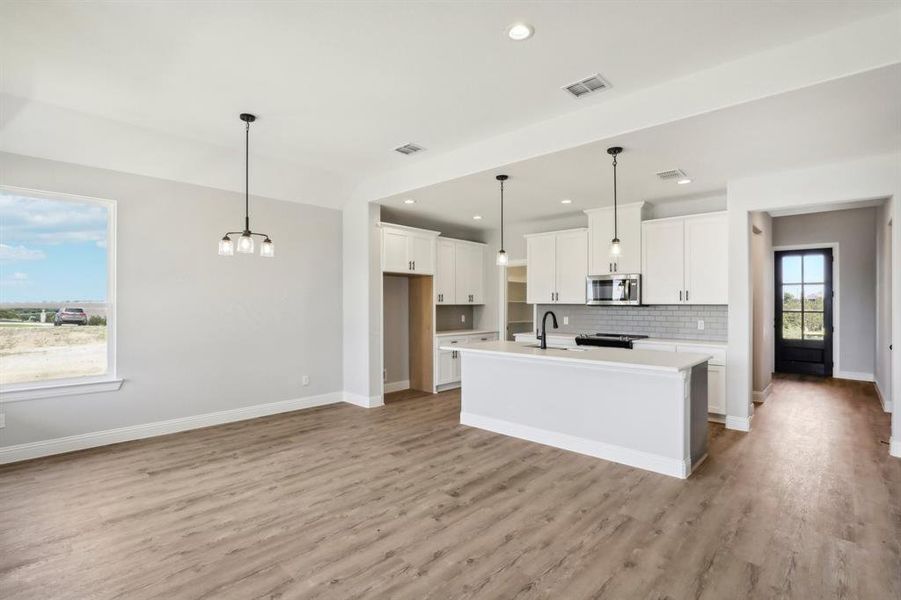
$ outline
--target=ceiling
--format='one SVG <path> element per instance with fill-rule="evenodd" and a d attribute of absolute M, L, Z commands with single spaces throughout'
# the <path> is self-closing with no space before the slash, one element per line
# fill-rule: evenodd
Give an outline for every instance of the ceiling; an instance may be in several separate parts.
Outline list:
<path fill-rule="evenodd" d="M 434 155 L 741 57 L 897 8 L 892 2 L 830 1 L 808 2 L 734 1 L 727 4 L 668 0 L 636 2 L 179 2 L 4 2 L 0 8 L 1 90 L 7 94 L 206 144 L 233 147 L 240 127 L 238 113 L 251 110 L 261 117 L 254 126 L 253 153 L 354 179 L 408 165 L 422 157 L 400 155 L 391 149 L 411 140 L 428 148 L 421 156 Z M 690 158 L 704 139 L 675 136 L 654 155 L 644 149 L 652 140 L 629 138 L 630 153 L 623 156 L 625 187 L 635 186 L 627 171 L 670 167 L 674 155 L 699 178 L 695 189 L 720 188 L 726 169 L 703 168 Z M 603 183 L 607 168 L 586 157 L 572 192 L 583 203 L 596 196 L 591 181 Z M 560 86 L 599 72 L 614 86 L 610 90 L 577 100 L 560 90 Z M 505 27 L 520 19 L 535 26 L 535 38 L 517 43 L 505 38 Z M 83 144 L 102 144 L 104 140 L 80 138 Z M 519 193 L 514 179 L 510 194 Z"/>
<path fill-rule="evenodd" d="M 625 148 L 618 165 L 618 198 L 620 202 L 649 201 L 660 202 L 725 194 L 728 179 L 861 156 L 901 151 L 901 65 L 894 65 L 858 75 L 686 119 L 505 166 L 498 170 L 474 174 L 382 200 L 383 217 L 444 223 L 478 229 L 493 229 L 499 226 L 499 193 L 495 175 L 503 171 L 511 177 L 505 185 L 505 216 L 508 222 L 556 218 L 613 203 L 612 165 L 605 148 L 616 144 Z M 656 178 L 657 171 L 681 167 L 693 181 L 685 186 Z M 406 199 L 416 200 L 414 205 L 403 204 Z M 476 214 L 482 215 L 480 222 L 471 219 Z M 569 205 L 560 204 L 563 199 L 573 200 Z"/>

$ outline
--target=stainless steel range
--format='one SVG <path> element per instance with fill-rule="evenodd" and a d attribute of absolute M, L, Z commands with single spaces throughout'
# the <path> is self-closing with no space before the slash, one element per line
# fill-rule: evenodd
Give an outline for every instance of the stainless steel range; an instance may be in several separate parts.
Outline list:
<path fill-rule="evenodd" d="M 581 334 L 575 337 L 577 345 L 584 346 L 615 347 L 632 349 L 634 341 L 647 338 L 647 335 L 636 335 L 605 333 L 594 333 L 590 334 Z"/>

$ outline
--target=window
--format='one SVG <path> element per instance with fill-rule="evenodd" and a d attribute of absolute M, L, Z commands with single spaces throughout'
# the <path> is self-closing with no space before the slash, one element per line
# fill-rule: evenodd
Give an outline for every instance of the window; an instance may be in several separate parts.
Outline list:
<path fill-rule="evenodd" d="M 781 258 L 782 316 L 782 338 L 798 340 L 823 340 L 825 335 L 824 315 L 825 305 L 825 254 L 800 254 L 798 255 L 786 255 Z"/>
<path fill-rule="evenodd" d="M 61 394 L 110 389 L 102 386 L 86 390 L 80 386 L 116 381 L 115 360 L 115 271 L 115 204 L 109 201 L 0 186 L 0 389 L 5 400 L 51 395 L 45 390 L 54 389 Z M 44 389 L 38 394 L 18 393 Z M 67 386 L 76 386 L 78 390 L 66 390 Z"/>

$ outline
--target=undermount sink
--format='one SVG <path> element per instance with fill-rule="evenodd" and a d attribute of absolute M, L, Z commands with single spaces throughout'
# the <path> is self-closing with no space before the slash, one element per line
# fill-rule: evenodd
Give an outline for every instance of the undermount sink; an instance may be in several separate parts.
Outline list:
<path fill-rule="evenodd" d="M 557 347 L 551 346 L 546 349 L 562 350 L 580 352 L 584 352 L 585 350 L 584 348 L 574 347 Z M 524 347 L 528 348 L 541 349 L 541 346 L 538 344 L 530 344 L 528 345 L 524 345 Z"/>

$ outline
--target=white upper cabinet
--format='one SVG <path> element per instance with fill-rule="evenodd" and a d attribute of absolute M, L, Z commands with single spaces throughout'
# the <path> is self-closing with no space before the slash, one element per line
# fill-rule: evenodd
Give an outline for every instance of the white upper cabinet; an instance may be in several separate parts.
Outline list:
<path fill-rule="evenodd" d="M 531 235 L 526 236 L 527 244 L 527 302 L 533 304 L 585 304 L 586 280 L 588 272 L 588 232 L 584 229 L 571 230 Z"/>
<path fill-rule="evenodd" d="M 617 228 L 614 227 L 614 210 L 612 206 L 584 211 L 588 216 L 589 230 L 589 274 L 594 275 L 640 273 L 642 268 L 641 254 L 642 250 L 642 214 L 644 203 L 633 203 L 618 206 L 617 211 Z M 616 262 L 609 255 L 610 243 L 614 237 L 614 229 L 621 241 L 622 255 Z"/>
<path fill-rule="evenodd" d="M 437 239 L 437 259 L 434 290 L 436 304 L 451 304 L 455 303 L 456 265 L 456 245 L 453 241 L 442 238 Z"/>
<path fill-rule="evenodd" d="M 437 244 L 437 266 L 434 290 L 436 304 L 484 304 L 484 275 L 485 245 L 480 243 L 444 238 L 439 238 Z"/>
<path fill-rule="evenodd" d="M 642 256 L 643 262 L 642 270 L 642 304 L 676 304 L 684 302 L 684 260 L 683 256 L 684 236 L 684 225 L 682 219 L 643 222 L 642 242 L 643 246 Z"/>
<path fill-rule="evenodd" d="M 480 244 L 466 243 L 457 243 L 456 251 L 457 261 L 456 276 L 457 300 L 459 304 L 484 304 L 484 263 L 485 257 L 484 246 Z"/>
<path fill-rule="evenodd" d="M 642 300 L 644 304 L 728 304 L 728 226 L 726 213 L 712 213 L 703 215 L 647 221 L 642 224 Z"/>
<path fill-rule="evenodd" d="M 538 236 L 527 236 L 527 285 L 526 289 L 527 303 L 531 304 L 548 303 L 553 303 L 555 299 L 557 281 L 556 276 L 556 235 L 552 233 Z"/>
<path fill-rule="evenodd" d="M 728 304 L 728 222 L 726 213 L 695 216 L 685 219 L 685 277 L 686 301 L 693 304 Z"/>
<path fill-rule="evenodd" d="M 382 272 L 388 272 L 429 275 L 434 273 L 435 269 L 436 239 L 438 232 L 382 223 L 380 227 L 381 233 L 381 254 Z"/>

